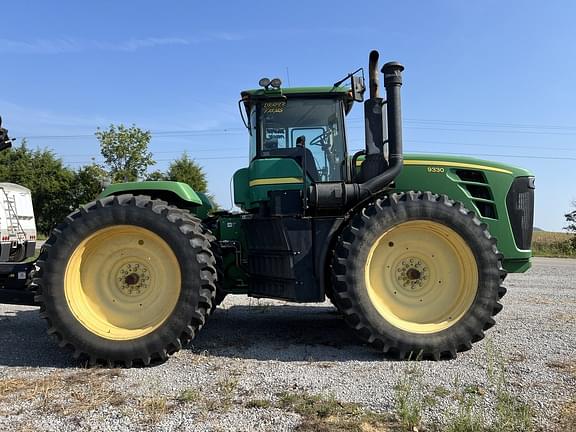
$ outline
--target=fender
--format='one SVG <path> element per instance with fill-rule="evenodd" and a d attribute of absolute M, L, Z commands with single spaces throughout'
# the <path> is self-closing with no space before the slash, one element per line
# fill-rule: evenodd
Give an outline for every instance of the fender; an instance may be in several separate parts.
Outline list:
<path fill-rule="evenodd" d="M 190 185 L 181 182 L 167 181 L 144 181 L 142 182 L 130 182 L 113 184 L 109 186 L 100 194 L 99 198 L 114 195 L 118 195 L 126 193 L 148 195 L 152 197 L 164 200 L 181 208 L 185 208 L 189 209 L 201 219 L 205 219 L 213 207 L 205 194 L 195 191 Z"/>

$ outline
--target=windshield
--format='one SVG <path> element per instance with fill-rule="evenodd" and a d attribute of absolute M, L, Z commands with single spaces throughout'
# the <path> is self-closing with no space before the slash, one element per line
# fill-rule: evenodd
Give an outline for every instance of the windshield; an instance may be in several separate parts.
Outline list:
<path fill-rule="evenodd" d="M 342 125 L 342 106 L 340 100 L 330 99 L 293 99 L 262 102 L 260 109 L 261 157 L 287 157 L 294 158 L 302 167 L 306 167 L 307 174 L 314 182 L 340 181 L 344 180 L 345 143 Z"/>

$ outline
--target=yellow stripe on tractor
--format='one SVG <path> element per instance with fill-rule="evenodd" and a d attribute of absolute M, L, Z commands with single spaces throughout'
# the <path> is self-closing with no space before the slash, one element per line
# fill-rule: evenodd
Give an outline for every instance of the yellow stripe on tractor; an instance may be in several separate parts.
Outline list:
<path fill-rule="evenodd" d="M 255 179 L 250 181 L 249 184 L 250 187 L 257 186 L 273 185 L 284 184 L 299 184 L 303 183 L 303 178 L 295 177 L 285 177 L 283 178 L 275 178 Z"/>
<path fill-rule="evenodd" d="M 491 171 L 508 174 L 512 174 L 512 171 L 500 168 L 476 164 L 446 161 L 424 160 L 404 160 L 403 165 L 440 166 L 445 166 L 457 168 L 466 168 Z M 356 164 L 357 167 L 361 166 L 363 161 L 357 161 Z"/>

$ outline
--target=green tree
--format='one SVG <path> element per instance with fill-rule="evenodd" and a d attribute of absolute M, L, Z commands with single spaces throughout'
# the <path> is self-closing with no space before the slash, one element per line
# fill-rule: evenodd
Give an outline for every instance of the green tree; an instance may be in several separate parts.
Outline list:
<path fill-rule="evenodd" d="M 159 170 L 155 170 L 150 173 L 147 174 L 146 179 L 146 180 L 151 181 L 160 181 L 167 180 L 167 174 Z"/>
<path fill-rule="evenodd" d="M 61 221 L 74 207 L 73 197 L 71 192 L 74 184 L 75 174 L 73 170 L 64 166 L 61 160 L 56 157 L 50 150 L 30 150 L 26 145 L 25 139 L 20 146 L 0 152 L 0 181 L 15 183 L 31 189 L 33 203 L 36 219 L 37 228 L 42 233 L 47 234 L 55 224 Z"/>
<path fill-rule="evenodd" d="M 94 200 L 99 195 L 103 188 L 103 184 L 107 176 L 106 170 L 94 163 L 80 168 L 74 174 L 73 185 L 71 191 L 72 206 L 75 208 L 81 205 Z"/>
<path fill-rule="evenodd" d="M 576 251 L 576 206 L 576 200 L 572 202 L 572 207 L 574 207 L 575 209 L 565 215 L 566 220 L 568 224 L 564 229 L 570 232 L 574 233 L 570 241 L 571 242 L 571 246 L 574 251 Z"/>
<path fill-rule="evenodd" d="M 165 179 L 172 181 L 187 183 L 189 185 L 196 191 L 206 193 L 207 191 L 207 184 L 206 175 L 201 166 L 192 159 L 191 160 L 185 152 L 180 158 L 173 161 L 170 165 L 166 174 Z"/>
<path fill-rule="evenodd" d="M 155 164 L 151 154 L 148 150 L 148 147 L 151 137 L 150 131 L 145 131 L 133 125 L 128 128 L 121 124 L 117 126 L 111 124 L 108 130 L 100 130 L 99 128 L 95 134 L 100 143 L 101 151 L 102 156 L 103 156 L 111 178 L 113 182 L 135 181 L 145 173 L 149 166 Z"/>

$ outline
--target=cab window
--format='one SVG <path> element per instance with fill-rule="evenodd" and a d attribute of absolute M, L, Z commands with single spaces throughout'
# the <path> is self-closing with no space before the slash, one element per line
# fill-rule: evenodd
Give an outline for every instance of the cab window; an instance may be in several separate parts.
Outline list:
<path fill-rule="evenodd" d="M 291 157 L 298 161 L 302 166 L 306 166 L 306 171 L 313 181 L 321 182 L 336 181 L 342 181 L 344 177 L 346 151 L 343 130 L 343 109 L 341 100 L 325 98 L 310 99 L 298 98 L 293 98 L 285 100 L 265 101 L 261 103 L 260 112 L 260 130 L 261 138 L 260 157 Z"/>

